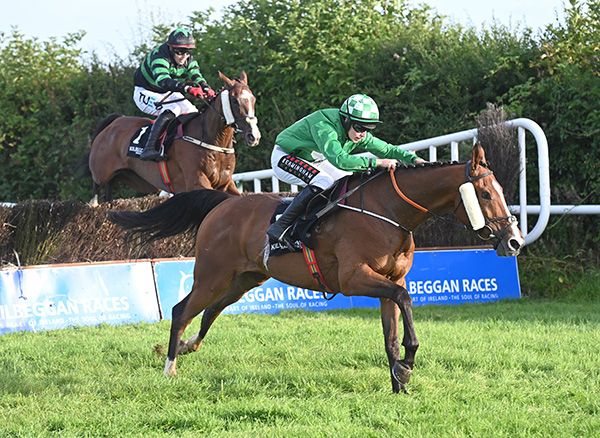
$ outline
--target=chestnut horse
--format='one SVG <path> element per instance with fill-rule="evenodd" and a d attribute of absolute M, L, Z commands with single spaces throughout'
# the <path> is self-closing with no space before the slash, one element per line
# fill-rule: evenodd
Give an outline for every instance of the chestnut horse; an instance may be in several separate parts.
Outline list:
<path fill-rule="evenodd" d="M 150 193 L 162 190 L 175 193 L 203 188 L 210 188 L 240 195 L 232 178 L 235 168 L 234 133 L 237 129 L 242 132 L 245 143 L 251 147 L 258 145 L 260 138 L 260 133 L 255 115 L 255 98 L 248 85 L 246 72 L 242 72 L 240 79 L 232 80 L 220 72 L 219 77 L 226 84 L 224 88 L 202 113 L 188 122 L 183 129 L 184 137 L 176 137 L 167 153 L 167 172 L 170 182 L 170 188 L 156 162 L 144 161 L 127 155 L 129 145 L 135 133 L 150 122 L 149 118 L 112 115 L 104 120 L 92 142 L 89 157 L 89 166 L 93 181 L 93 198 L 91 203 L 96 205 L 100 188 L 104 188 L 106 201 L 111 199 L 111 182 L 124 181 L 142 193 Z"/>
<path fill-rule="evenodd" d="M 411 298 L 406 288 L 405 278 L 411 267 L 415 248 L 412 231 L 432 216 L 451 213 L 466 226 L 471 222 L 458 188 L 469 180 L 474 188 L 473 199 L 483 217 L 477 233 L 495 243 L 497 255 L 514 257 L 525 243 L 515 217 L 510 213 L 501 187 L 486 163 L 483 147 L 476 145 L 472 152 L 472 159 L 466 163 L 433 163 L 396 169 L 392 172 L 379 174 L 346 199 L 346 208 L 340 208 L 321 218 L 312 233 L 313 247 L 326 284 L 334 291 L 347 296 L 379 297 L 382 321 L 393 392 L 404 390 L 413 370 L 418 343 L 413 323 Z M 269 257 L 265 234 L 271 217 L 281 198 L 275 194 L 253 194 L 237 197 L 211 190 L 200 190 L 176 195 L 160 205 L 144 212 L 109 212 L 110 220 L 127 229 L 132 237 L 140 237 L 147 242 L 198 227 L 196 238 L 194 280 L 191 292 L 173 308 L 168 354 L 164 370 L 166 375 L 175 375 L 177 355 L 198 350 L 211 325 L 225 307 L 239 300 L 245 292 L 271 277 L 301 288 L 315 288 L 314 278 L 306 267 L 302 252 Z M 180 339 L 193 318 L 204 310 L 199 333 L 186 341 Z M 399 338 L 399 318 L 402 314 L 404 358 L 400 359 Z M 361 184 L 359 175 L 349 177 L 349 189 Z"/>

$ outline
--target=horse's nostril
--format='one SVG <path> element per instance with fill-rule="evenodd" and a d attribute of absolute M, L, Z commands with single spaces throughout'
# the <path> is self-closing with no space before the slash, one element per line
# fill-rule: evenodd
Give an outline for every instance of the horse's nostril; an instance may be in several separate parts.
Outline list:
<path fill-rule="evenodd" d="M 520 242 L 516 239 L 509 239 L 508 245 L 511 250 L 516 251 L 520 249 L 521 247 L 521 246 Z"/>

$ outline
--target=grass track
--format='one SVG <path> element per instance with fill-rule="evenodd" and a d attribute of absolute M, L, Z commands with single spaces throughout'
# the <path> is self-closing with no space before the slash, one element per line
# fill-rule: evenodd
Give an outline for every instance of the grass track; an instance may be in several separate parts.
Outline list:
<path fill-rule="evenodd" d="M 278 315 L 223 315 L 217 320 L 199 352 L 179 358 L 179 376 L 170 380 L 162 376 L 163 358 L 154 352 L 155 343 L 166 345 L 169 322 L 113 327 L 79 328 L 40 333 L 17 333 L 0 337 L 0 436 L 251 436 L 336 436 L 376 437 L 400 434 L 407 436 L 600 436 L 600 298 L 573 302 L 534 300 L 454 307 L 423 307 L 415 309 L 416 330 L 421 344 L 409 395 L 392 395 L 378 312 L 374 310 L 344 311 L 321 313 L 285 313 Z"/>

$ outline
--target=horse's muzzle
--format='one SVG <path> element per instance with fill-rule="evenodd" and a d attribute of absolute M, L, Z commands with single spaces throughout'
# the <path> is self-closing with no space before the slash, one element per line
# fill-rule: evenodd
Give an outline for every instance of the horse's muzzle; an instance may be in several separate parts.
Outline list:
<path fill-rule="evenodd" d="M 257 134 L 251 131 L 244 133 L 244 139 L 247 146 L 251 147 L 255 147 L 259 144 L 260 140 L 260 132 Z"/>
<path fill-rule="evenodd" d="M 521 250 L 524 245 L 524 239 L 520 230 L 516 224 L 513 224 L 508 228 L 504 230 L 506 231 L 503 235 L 499 240 L 495 249 L 498 256 L 518 256 Z"/>

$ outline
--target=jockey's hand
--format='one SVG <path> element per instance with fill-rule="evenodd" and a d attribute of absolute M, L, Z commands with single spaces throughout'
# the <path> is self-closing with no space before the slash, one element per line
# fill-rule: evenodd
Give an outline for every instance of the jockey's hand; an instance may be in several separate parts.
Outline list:
<path fill-rule="evenodd" d="M 200 87 L 191 87 L 191 86 L 187 88 L 187 92 L 195 97 L 200 98 L 206 98 L 206 94 L 202 88 Z"/>
<path fill-rule="evenodd" d="M 204 91 L 208 97 L 209 98 L 211 99 L 215 97 L 216 96 L 216 92 L 210 87 L 206 87 L 204 90 Z"/>
<path fill-rule="evenodd" d="M 397 160 L 393 159 L 377 159 L 376 162 L 376 166 L 379 168 L 383 168 L 387 170 L 395 170 L 398 164 Z"/>
<path fill-rule="evenodd" d="M 415 160 L 414 158 L 413 164 L 417 165 L 420 164 L 428 163 L 428 161 L 423 159 L 419 157 L 418 156 Z"/>

